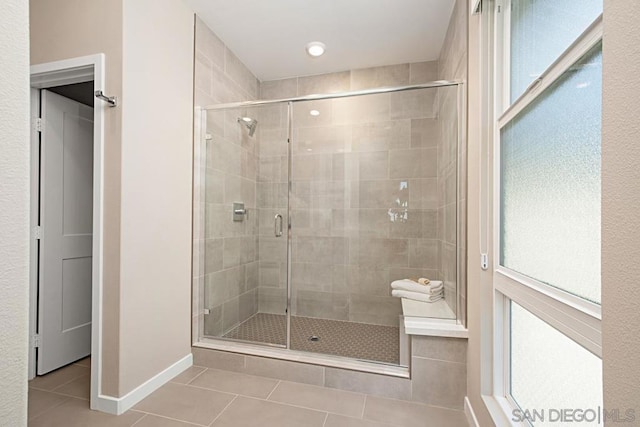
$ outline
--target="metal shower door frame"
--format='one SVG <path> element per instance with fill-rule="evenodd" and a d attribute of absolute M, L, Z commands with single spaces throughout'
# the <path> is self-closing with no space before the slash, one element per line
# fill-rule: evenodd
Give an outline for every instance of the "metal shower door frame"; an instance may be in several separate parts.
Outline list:
<path fill-rule="evenodd" d="M 202 107 L 203 111 L 223 110 L 282 104 L 287 105 L 287 220 L 287 256 L 286 299 L 286 349 L 291 350 L 292 288 L 291 282 L 292 272 L 292 208 L 291 204 L 292 194 L 292 172 L 293 118 L 293 103 L 300 102 L 344 98 L 432 88 L 457 87 L 457 118 L 456 164 L 457 168 L 456 179 L 456 307 L 456 323 L 461 324 L 461 310 L 466 310 L 466 305 L 460 308 L 461 274 L 461 265 L 460 248 L 462 238 L 459 217 L 459 202 L 461 194 L 460 170 L 461 164 L 460 155 L 461 145 L 466 139 L 466 130 L 464 124 L 466 119 L 465 110 L 466 98 L 464 88 L 464 82 L 460 80 L 439 80 L 421 84 L 362 90 L 328 94 L 316 94 L 299 97 L 258 101 L 249 101 L 221 104 Z M 252 343 L 261 345 L 281 347 L 281 346 L 268 343 Z M 226 339 L 219 337 L 215 339 Z"/>

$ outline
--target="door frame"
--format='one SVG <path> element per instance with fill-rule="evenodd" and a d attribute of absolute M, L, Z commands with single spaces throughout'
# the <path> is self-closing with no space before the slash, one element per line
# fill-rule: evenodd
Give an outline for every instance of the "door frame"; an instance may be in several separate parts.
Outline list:
<path fill-rule="evenodd" d="M 29 364 L 29 380 L 35 376 L 36 368 L 35 345 L 34 338 L 37 331 L 38 259 L 38 250 L 36 228 L 38 215 L 39 181 L 39 133 L 34 125 L 35 118 L 39 117 L 40 103 L 39 90 L 55 86 L 94 81 L 94 91 L 105 89 L 105 54 L 97 54 L 30 66 L 31 129 L 30 176 L 30 255 Z M 101 407 L 100 402 L 106 397 L 101 395 L 102 361 L 102 305 L 103 283 L 103 248 L 104 150 L 104 111 L 109 105 L 103 102 L 96 102 L 94 106 L 93 151 L 93 229 L 92 256 L 92 315 L 91 338 L 91 382 L 90 405 L 93 410 Z"/>

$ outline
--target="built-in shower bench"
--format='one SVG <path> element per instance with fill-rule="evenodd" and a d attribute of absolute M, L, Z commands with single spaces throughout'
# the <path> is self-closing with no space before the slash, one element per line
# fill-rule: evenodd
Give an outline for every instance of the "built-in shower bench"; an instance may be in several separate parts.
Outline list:
<path fill-rule="evenodd" d="M 450 308 L 444 299 L 433 303 L 429 303 L 402 298 L 402 307 L 403 313 L 400 317 L 400 365 L 406 365 L 411 357 L 411 350 L 410 341 L 412 335 L 456 338 L 460 338 L 464 339 L 468 338 L 468 329 L 457 322 L 455 314 Z"/>

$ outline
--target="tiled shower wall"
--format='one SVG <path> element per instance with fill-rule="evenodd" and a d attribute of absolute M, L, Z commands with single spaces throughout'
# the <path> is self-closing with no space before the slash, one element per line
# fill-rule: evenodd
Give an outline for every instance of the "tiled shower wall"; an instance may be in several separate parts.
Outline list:
<path fill-rule="evenodd" d="M 463 126 L 463 133 L 457 153 L 447 149 L 446 146 L 439 147 L 439 162 L 438 177 L 440 195 L 438 209 L 439 215 L 438 235 L 440 256 L 439 276 L 444 278 L 446 286 L 445 293 L 448 304 L 453 308 L 458 307 L 458 317 L 466 325 L 466 167 L 467 163 L 466 136 L 466 126 Z M 438 63 L 438 79 L 447 80 L 467 80 L 467 23 L 469 7 L 467 0 L 457 0 L 452 15 Z M 456 91 L 446 90 L 439 100 L 441 145 L 455 136 L 451 134 L 457 131 L 457 122 L 453 123 L 457 106 Z M 460 189 L 456 211 L 455 197 L 456 173 Z M 456 272 L 456 254 L 461 261 Z M 458 296 L 456 301 L 454 290 L 457 282 Z M 459 232 L 457 238 L 457 255 L 456 252 L 456 225 Z M 454 168 L 456 161 L 460 167 Z M 455 120 L 463 120 L 462 116 Z M 462 89 L 466 91 L 466 85 Z"/>
<path fill-rule="evenodd" d="M 194 262 L 193 269 L 194 291 L 194 341 L 198 340 L 198 334 L 219 335 L 257 312 L 258 308 L 257 216 L 251 214 L 256 206 L 257 156 L 257 143 L 247 135 L 236 121 L 236 117 L 218 112 L 208 112 L 206 130 L 197 125 L 194 152 L 196 167 L 194 175 Z M 257 79 L 201 20 L 196 19 L 195 94 L 196 116 L 198 118 L 198 107 L 235 101 L 254 100 L 258 98 L 259 84 Z M 231 203 L 242 200 L 250 213 L 246 221 L 232 222 Z M 208 315 L 201 312 L 200 302 L 204 302 L 203 307 L 209 310 Z M 204 132 L 211 136 L 210 140 L 204 139 Z"/>
<path fill-rule="evenodd" d="M 292 228 L 292 312 L 297 315 L 389 325 L 397 325 L 401 309 L 399 300 L 390 296 L 389 281 L 407 277 L 438 277 L 439 251 L 437 236 L 438 187 L 437 183 L 439 131 L 436 89 L 423 90 L 340 99 L 294 103 L 293 115 Z M 437 62 L 425 62 L 380 67 L 261 83 L 261 99 L 274 99 L 388 86 L 397 86 L 434 81 L 437 76 Z M 264 282 L 261 265 L 259 311 L 283 313 L 286 302 L 286 290 L 282 279 L 277 287 Z M 273 164 L 275 159 L 260 154 L 260 167 Z M 310 116 L 310 110 L 319 110 L 320 116 Z"/>

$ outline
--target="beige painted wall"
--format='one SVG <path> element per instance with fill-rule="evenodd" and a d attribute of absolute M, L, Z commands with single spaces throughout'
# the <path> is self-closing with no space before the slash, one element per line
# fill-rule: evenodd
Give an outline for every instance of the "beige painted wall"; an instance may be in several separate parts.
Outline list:
<path fill-rule="evenodd" d="M 7 0 L 0 3 L 0 55 L 2 59 L 0 88 L 0 159 L 0 246 L 0 424 L 10 426 L 27 425 L 27 358 L 28 354 L 29 224 L 29 70 L 28 7 L 26 2 L 19 0 Z"/>
<path fill-rule="evenodd" d="M 190 309 L 192 180 L 193 70 L 194 15 L 181 0 L 125 0 L 123 10 L 122 184 L 121 215 L 121 267 L 120 396 L 126 393 L 190 353 Z"/>
<path fill-rule="evenodd" d="M 30 0 L 30 11 L 31 65 L 99 53 L 104 53 L 106 57 L 106 94 L 122 97 L 122 0 L 94 0 L 90 1 L 68 0 Z M 120 303 L 120 250 L 121 132 L 122 108 L 105 109 L 104 172 L 104 238 L 103 344 L 104 352 L 102 360 L 103 372 L 102 393 L 116 397 L 118 390 Z"/>
<path fill-rule="evenodd" d="M 637 115 L 640 110 L 640 90 L 637 85 L 640 66 L 640 11 L 634 2 L 606 0 L 604 4 L 603 99 L 602 199 L 602 280 L 604 404 L 607 409 L 635 409 L 636 423 L 640 418 L 640 309 L 640 288 L 637 281 L 640 276 L 640 193 L 640 147 L 637 142 L 640 131 L 640 122 Z"/>
<path fill-rule="evenodd" d="M 74 0 L 32 0 L 30 4 L 31 18 L 31 63 L 35 64 L 98 53 L 106 54 L 106 93 L 120 97 L 120 107 L 106 110 L 105 125 L 105 251 L 103 321 L 103 366 L 102 393 L 111 396 L 122 396 L 190 353 L 191 197 L 193 58 L 193 15 L 183 2 L 166 0 L 159 8 L 157 2 L 146 1 L 96 0 L 89 2 Z"/>

